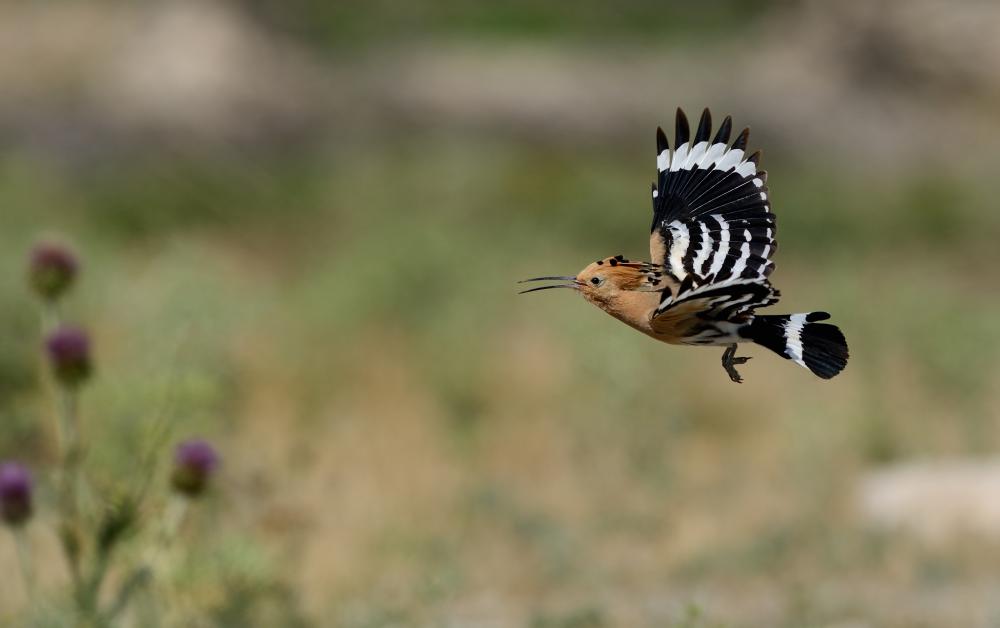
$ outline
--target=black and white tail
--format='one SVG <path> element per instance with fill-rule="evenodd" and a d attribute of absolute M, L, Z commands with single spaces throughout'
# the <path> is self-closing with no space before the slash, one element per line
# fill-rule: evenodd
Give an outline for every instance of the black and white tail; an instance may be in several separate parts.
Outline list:
<path fill-rule="evenodd" d="M 741 335 L 807 368 L 819 377 L 826 379 L 832 378 L 845 368 L 849 355 L 848 347 L 844 336 L 839 328 L 831 324 L 819 323 L 830 318 L 827 312 L 813 312 L 787 315 L 757 315 L 750 324 L 741 330 Z"/>

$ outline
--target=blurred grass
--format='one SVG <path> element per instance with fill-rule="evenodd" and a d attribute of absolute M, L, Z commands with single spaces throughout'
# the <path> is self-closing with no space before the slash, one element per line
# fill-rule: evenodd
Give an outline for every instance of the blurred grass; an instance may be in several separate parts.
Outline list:
<path fill-rule="evenodd" d="M 84 259 L 83 279 L 66 310 L 94 330 L 99 378 L 83 399 L 92 470 L 102 484 L 133 476 L 136 451 L 155 418 L 165 412 L 176 434 L 204 434 L 224 443 L 225 472 L 210 512 L 184 535 L 194 550 L 178 576 L 186 604 L 210 609 L 213 626 L 380 626 L 513 625 L 552 628 L 612 626 L 973 626 L 998 585 L 992 544 L 976 538 L 942 549 L 862 528 L 852 512 L 855 481 L 870 466 L 912 456 L 974 455 L 997 451 L 1000 359 L 995 233 L 1000 233 L 993 181 L 938 162 L 884 173 L 774 141 L 765 158 L 781 241 L 773 280 L 786 296 L 775 311 L 829 310 L 852 344 L 848 371 L 829 384 L 754 348 L 741 388 L 727 383 L 716 352 L 655 344 L 567 294 L 516 296 L 516 280 L 532 275 L 572 273 L 603 254 L 645 258 L 652 165 L 647 144 L 607 135 L 563 142 L 477 126 L 420 125 L 415 114 L 392 125 L 258 150 L 151 142 L 138 150 L 56 159 L 8 145 L 0 158 L 0 264 L 0 406 L 0 458 L 49 459 L 47 407 L 36 385 L 38 321 L 21 272 L 29 246 L 42 231 L 66 234 Z M 708 47 L 783 3 L 712 2 L 695 12 L 678 3 L 543 5 L 521 1 L 477 5 L 248 0 L 241 4 L 268 28 L 349 60 L 352 50 L 417 39 L 673 42 L 699 40 Z M 0 607 L 19 598 L 0 588 Z"/>

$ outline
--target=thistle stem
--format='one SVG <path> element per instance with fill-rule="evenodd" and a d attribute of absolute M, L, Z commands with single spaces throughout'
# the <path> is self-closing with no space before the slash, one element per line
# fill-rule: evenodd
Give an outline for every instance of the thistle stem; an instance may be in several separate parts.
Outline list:
<path fill-rule="evenodd" d="M 168 562 L 169 552 L 178 534 L 189 507 L 190 500 L 183 496 L 173 495 L 166 504 L 156 539 L 147 549 L 141 562 L 124 582 L 108 615 L 109 619 L 113 620 L 125 611 L 135 593 L 151 583 L 155 584 L 156 579 L 162 576 L 169 566 Z M 149 620 L 159 626 L 161 613 L 155 607 L 155 600 L 146 600 L 154 605 L 152 609 L 146 608 L 150 615 Z"/>
<path fill-rule="evenodd" d="M 73 535 L 73 539 L 63 538 L 63 546 L 78 596 L 83 593 L 84 584 L 80 566 L 79 509 L 79 473 L 81 453 L 79 438 L 77 400 L 75 391 L 65 386 L 58 386 L 59 404 L 58 416 L 61 435 L 60 499 L 59 504 L 63 521 L 63 535 Z"/>
<path fill-rule="evenodd" d="M 99 617 L 99 603 L 101 587 L 108 568 L 110 555 L 109 552 L 99 552 L 93 565 L 93 571 L 88 581 L 84 586 L 83 594 L 80 599 L 81 614 L 84 618 Z"/>
<path fill-rule="evenodd" d="M 61 385 L 58 392 L 60 400 L 59 417 L 60 433 L 63 462 L 66 467 L 75 469 L 79 460 L 80 448 L 77 394 L 72 389 Z"/>
<path fill-rule="evenodd" d="M 36 583 L 30 542 L 23 527 L 17 527 L 12 530 L 18 557 L 19 565 L 24 584 L 29 606 L 29 608 L 34 608 L 36 604 Z"/>
<path fill-rule="evenodd" d="M 60 322 L 60 318 L 58 306 L 53 301 L 48 301 L 43 306 L 41 312 L 41 328 L 42 336 L 45 337 L 50 333 L 58 328 Z"/>
<path fill-rule="evenodd" d="M 167 503 L 163 517 L 163 524 L 161 528 L 158 541 L 150 557 L 149 563 L 155 574 L 161 571 L 165 558 L 176 538 L 187 512 L 190 500 L 186 497 L 177 495 L 172 495 Z"/>

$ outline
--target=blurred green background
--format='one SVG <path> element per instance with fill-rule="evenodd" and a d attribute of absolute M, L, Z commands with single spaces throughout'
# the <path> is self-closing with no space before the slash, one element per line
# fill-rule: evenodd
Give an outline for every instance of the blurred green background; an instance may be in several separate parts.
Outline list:
<path fill-rule="evenodd" d="M 49 407 L 38 385 L 37 313 L 23 274 L 28 249 L 46 233 L 72 241 L 85 266 L 66 312 L 94 332 L 99 377 L 82 400 L 91 471 L 109 483 L 134 473 L 136 446 L 160 412 L 168 413 L 178 435 L 200 434 L 221 444 L 226 467 L 210 508 L 184 531 L 191 553 L 177 581 L 197 626 L 448 626 L 562 628 L 621 626 L 996 626 L 1000 620 L 1000 515 L 973 532 L 950 526 L 928 538 L 921 521 L 966 507 L 918 498 L 893 527 L 882 526 L 863 501 L 872 472 L 925 460 L 989 460 L 1000 446 L 1000 215 L 996 200 L 1000 147 L 1000 5 L 972 0 L 701 2 L 321 2 L 313 0 L 38 2 L 0 5 L 0 358 L 0 454 L 43 466 L 51 460 Z M 656 125 L 671 126 L 676 106 L 752 126 L 751 147 L 763 149 L 781 242 L 773 281 L 785 295 L 776 312 L 829 310 L 852 344 L 846 373 L 827 383 L 755 347 L 741 387 L 728 382 L 715 351 L 655 344 L 567 293 L 515 296 L 517 278 L 574 272 L 601 255 L 645 259 Z M 47 559 L 41 579 L 55 588 L 65 581 L 52 533 L 41 523 L 31 530 Z M 25 603 L 17 580 L 0 581 L 0 622 Z M 0 538 L 0 561 L 12 565 L 13 546 Z"/>

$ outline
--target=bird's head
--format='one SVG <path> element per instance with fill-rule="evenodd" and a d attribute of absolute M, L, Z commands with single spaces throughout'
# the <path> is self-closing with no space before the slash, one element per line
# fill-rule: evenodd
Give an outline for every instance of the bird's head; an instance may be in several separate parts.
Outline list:
<path fill-rule="evenodd" d="M 557 288 L 567 288 L 577 290 L 589 301 L 600 306 L 610 305 L 624 292 L 644 291 L 654 287 L 654 282 L 659 283 L 659 271 L 647 264 L 630 261 L 619 255 L 596 261 L 588 265 L 574 276 L 551 276 L 528 279 L 521 282 L 548 281 L 561 281 L 561 283 L 533 288 L 522 291 L 524 293 Z"/>

